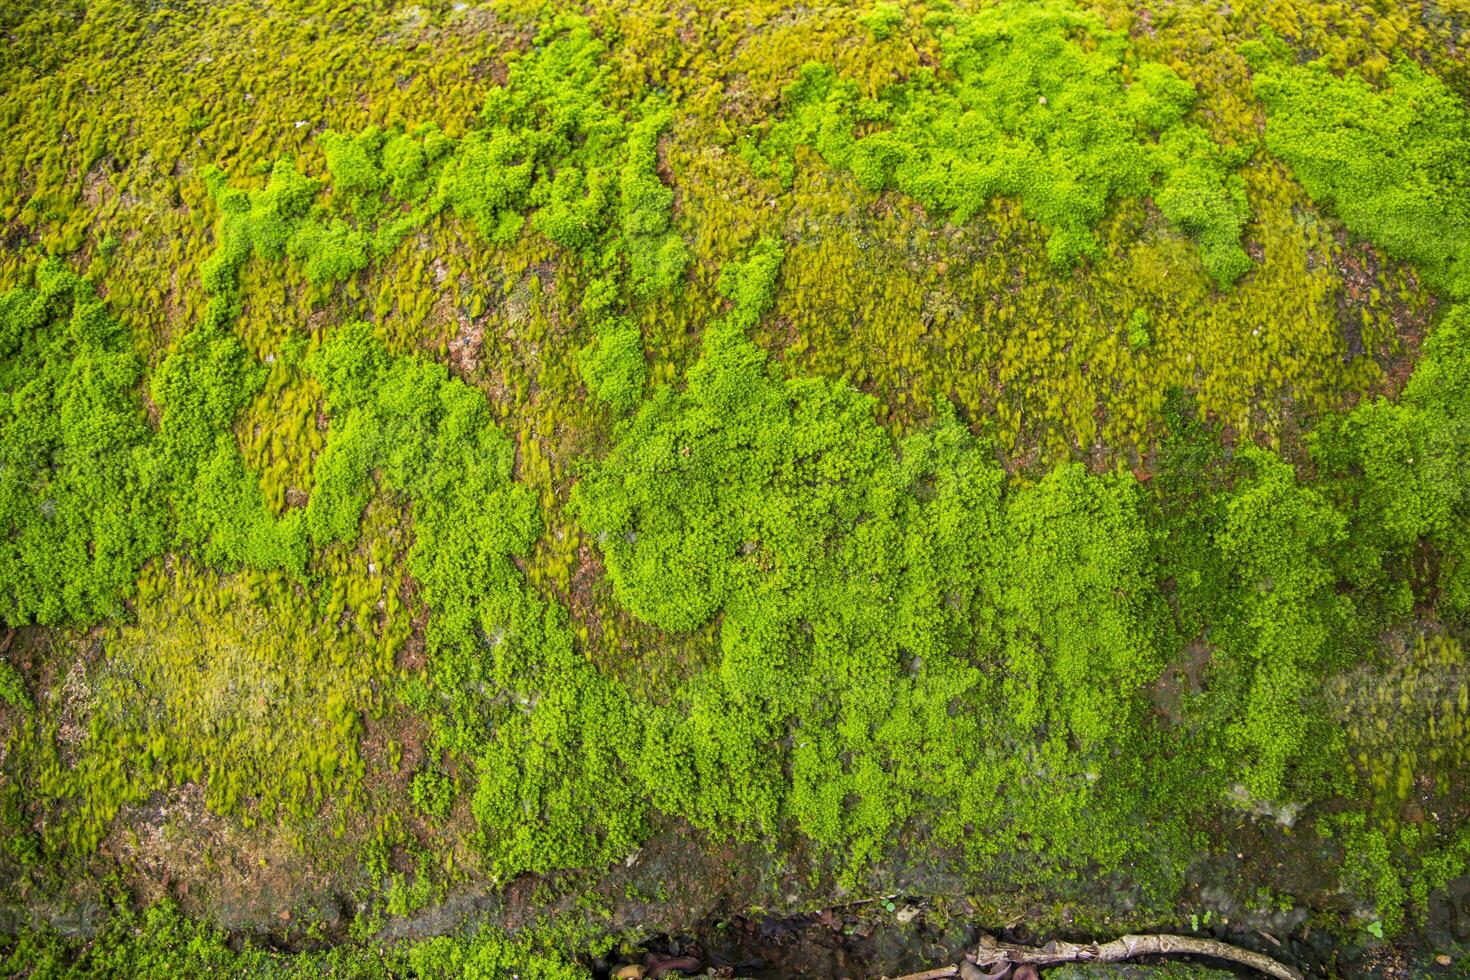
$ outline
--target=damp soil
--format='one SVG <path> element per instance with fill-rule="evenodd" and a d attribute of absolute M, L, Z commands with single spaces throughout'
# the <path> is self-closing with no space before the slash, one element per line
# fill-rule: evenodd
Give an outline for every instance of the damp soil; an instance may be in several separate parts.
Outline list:
<path fill-rule="evenodd" d="M 611 869 L 541 878 L 527 875 L 498 890 L 484 883 L 461 886 L 418 914 L 388 921 L 376 938 L 390 941 L 464 932 L 486 922 L 512 932 L 547 918 L 577 920 L 626 937 L 616 948 L 584 950 L 582 958 L 595 977 L 653 976 L 660 967 L 664 976 L 863 978 L 895 977 L 957 963 L 986 933 L 1007 942 L 1041 945 L 1049 940 L 1106 941 L 1129 932 L 1162 932 L 1213 938 L 1259 952 L 1295 967 L 1309 977 L 1397 978 L 1451 976 L 1470 963 L 1470 877 L 1458 879 L 1432 895 L 1427 919 L 1387 942 L 1364 930 L 1372 911 L 1351 906 L 1337 888 L 1341 856 L 1313 834 L 1297 834 L 1267 813 L 1212 829 L 1223 846 L 1216 857 L 1194 867 L 1178 909 L 1193 910 L 1182 916 L 1144 912 L 1132 883 L 1118 879 L 1073 881 L 1062 897 L 1004 885 L 1005 871 L 996 866 L 989 890 L 958 855 L 903 855 L 868 879 L 875 891 L 860 894 L 843 888 L 815 858 L 800 856 L 777 864 L 763 845 L 720 842 L 673 820 L 639 850 Z M 1301 905 L 1266 903 L 1262 895 L 1300 895 Z M 1435 962 L 1448 954 L 1450 966 Z"/>
<path fill-rule="evenodd" d="M 760 980 L 791 977 L 832 978 L 893 978 L 959 963 L 985 934 L 1007 943 L 1042 945 L 1050 939 L 1106 942 L 1117 934 L 1039 932 L 1023 922 L 1008 926 L 990 926 L 929 908 L 925 898 L 894 896 L 897 916 L 883 904 L 839 907 L 795 916 L 737 916 L 705 922 L 679 936 L 656 935 L 631 951 L 587 960 L 596 978 L 702 975 Z M 1433 911 L 1426 927 L 1395 942 L 1348 941 L 1326 930 L 1303 925 L 1278 937 L 1246 921 L 1200 929 L 1188 923 L 1158 923 L 1149 931 L 1190 935 L 1214 939 L 1261 953 L 1301 971 L 1306 977 L 1404 978 L 1464 976 L 1464 962 L 1442 951 L 1463 946 L 1470 878 L 1451 889 L 1460 899 L 1448 898 Z M 1246 967 L 1206 958 L 1145 957 L 1127 967 L 1105 968 L 1100 975 L 1150 977 L 1180 976 L 1158 969 L 1172 962 L 1244 978 L 1260 976 Z M 1056 970 L 1041 970 L 1042 979 Z"/>

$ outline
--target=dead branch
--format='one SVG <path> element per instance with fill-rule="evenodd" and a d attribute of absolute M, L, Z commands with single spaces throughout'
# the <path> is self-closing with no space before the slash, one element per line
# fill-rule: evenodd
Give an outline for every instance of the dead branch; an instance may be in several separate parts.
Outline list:
<path fill-rule="evenodd" d="M 906 975 L 895 980 L 941 980 L 952 977 L 964 977 L 967 972 L 964 968 L 973 964 L 980 967 L 1043 966 L 1071 962 L 1113 963 L 1148 955 L 1186 955 L 1210 957 L 1247 966 L 1277 980 L 1304 980 L 1300 972 L 1265 955 L 1215 940 L 1164 934 L 1149 935 L 1126 935 L 1107 943 L 1072 943 L 1053 940 L 1040 948 L 999 942 L 989 935 L 983 936 L 977 949 L 966 957 L 966 963 Z M 999 975 L 992 969 L 981 976 Z"/>
<path fill-rule="evenodd" d="M 1005 963 L 1045 965 L 1067 962 L 1117 962 L 1145 955 L 1189 955 L 1213 957 L 1247 966 L 1278 980 L 1303 980 L 1301 973 L 1264 955 L 1215 940 L 1164 934 L 1150 935 L 1126 935 L 1105 944 L 1077 944 L 1053 940 L 1041 948 L 996 942 L 992 937 L 984 936 L 972 958 L 981 966 Z"/>

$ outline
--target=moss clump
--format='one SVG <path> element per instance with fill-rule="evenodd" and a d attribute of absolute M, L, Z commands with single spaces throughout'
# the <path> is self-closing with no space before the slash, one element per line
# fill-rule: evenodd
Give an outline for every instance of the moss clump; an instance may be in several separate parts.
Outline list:
<path fill-rule="evenodd" d="M 627 160 L 620 173 L 622 235 L 627 249 L 630 273 L 635 289 L 644 293 L 672 288 L 689 262 L 688 250 L 682 238 L 670 227 L 674 192 L 659 180 L 656 170 L 658 136 L 672 122 L 672 112 L 655 106 L 630 129 L 627 140 Z"/>
<path fill-rule="evenodd" d="M 304 526 L 299 511 L 278 518 L 271 509 L 257 477 L 245 468 L 238 444 L 230 429 L 235 417 L 265 381 L 265 373 L 252 360 L 238 338 L 226 326 L 207 321 L 182 337 L 151 378 L 151 395 L 162 412 L 155 444 L 161 473 L 160 485 L 173 512 L 173 544 L 197 550 L 204 563 L 231 568 L 269 569 L 284 566 L 301 575 L 306 557 Z"/>
<path fill-rule="evenodd" d="M 1442 611 L 1459 622 L 1470 614 L 1470 535 L 1466 531 L 1470 505 L 1466 464 L 1470 456 L 1470 306 L 1453 307 L 1423 345 L 1420 362 L 1396 403 L 1382 398 L 1362 404 L 1344 417 L 1330 422 L 1314 435 L 1313 452 L 1322 466 L 1337 477 L 1338 492 L 1355 503 L 1352 536 L 1355 558 L 1349 565 L 1354 579 L 1381 595 L 1380 601 L 1399 614 L 1406 614 L 1415 602 L 1415 591 L 1439 590 Z M 1413 552 L 1421 541 L 1435 548 L 1436 559 L 1427 578 L 1414 568 Z"/>
<path fill-rule="evenodd" d="M 0 661 L 0 699 L 14 708 L 26 712 L 30 711 L 34 706 L 23 679 L 15 667 L 7 661 Z"/>
<path fill-rule="evenodd" d="M 507 84 L 491 91 L 482 114 L 485 126 L 468 134 L 447 164 L 441 186 L 445 200 L 493 241 L 506 241 L 518 234 L 529 210 L 533 226 L 577 255 L 599 274 L 627 274 L 636 292 L 670 288 L 688 263 L 687 247 L 671 223 L 673 192 L 656 175 L 657 139 L 673 118 L 669 109 L 652 99 L 630 112 L 608 101 L 608 48 L 584 18 L 564 14 L 550 19 L 542 29 L 536 54 L 513 63 Z"/>
<path fill-rule="evenodd" d="M 626 413 L 636 406 L 642 397 L 647 375 L 642 335 L 636 325 L 625 318 L 609 318 L 600 325 L 596 341 L 578 353 L 578 368 L 590 392 L 617 412 Z"/>
<path fill-rule="evenodd" d="M 590 937 L 558 935 L 546 929 L 530 928 L 513 937 L 488 927 L 465 937 L 442 937 L 390 947 L 343 945 L 321 951 L 289 954 L 253 942 L 233 943 L 224 931 L 186 917 L 175 903 L 167 901 L 139 910 L 117 901 L 98 934 L 85 942 L 48 929 L 24 928 L 0 946 L 0 965 L 8 974 L 41 977 L 173 977 L 220 975 L 280 978 L 338 976 L 377 980 L 406 976 L 440 978 L 528 976 L 549 980 L 584 980 L 592 975 L 559 948 Z"/>
<path fill-rule="evenodd" d="M 1437 289 L 1454 298 L 1470 298 L 1470 117 L 1461 98 L 1441 80 L 1407 59 L 1393 65 L 1378 88 L 1353 72 L 1337 76 L 1323 60 L 1297 66 L 1276 65 L 1260 50 L 1255 90 L 1268 111 L 1266 142 L 1272 153 L 1284 160 L 1314 199 L 1330 208 L 1351 230 L 1370 239 L 1391 254 L 1412 262 Z"/>
<path fill-rule="evenodd" d="M 165 517 L 154 491 L 156 471 L 148 451 L 148 432 L 138 394 L 142 367 L 121 324 L 108 312 L 90 284 L 54 260 L 35 269 L 34 282 L 0 294 L 0 529 L 0 614 L 8 624 L 90 622 L 120 613 L 144 561 L 161 548 Z"/>
<path fill-rule="evenodd" d="M 217 171 L 206 174 L 206 180 L 221 213 L 216 250 L 200 265 L 201 282 L 207 293 L 227 298 L 235 295 L 241 266 L 253 256 L 267 261 L 283 259 L 293 235 L 310 208 L 320 186 L 319 182 L 300 175 L 291 159 L 282 158 L 271 168 L 269 181 L 263 189 L 251 192 L 227 187 L 222 174 Z"/>
<path fill-rule="evenodd" d="M 1142 627 L 1149 551 L 1134 480 L 1124 473 L 1092 478 L 1080 467 L 1061 468 L 1033 488 L 1003 496 L 1004 474 L 990 451 L 952 418 L 897 443 L 873 421 L 874 401 L 845 385 L 814 378 L 782 379 L 742 333 L 770 301 L 781 250 L 768 242 L 721 278 L 735 306 L 706 332 L 706 351 L 682 391 L 660 388 L 622 431 L 610 456 L 575 489 L 577 517 L 602 548 L 616 597 L 635 615 L 672 633 L 704 628 L 718 615 L 719 664 L 681 690 L 672 709 L 645 708 L 646 741 L 635 766 L 655 805 L 715 830 L 765 834 L 790 825 L 822 845 L 841 849 L 850 872 L 885 853 L 894 836 L 921 818 L 940 839 L 962 841 L 979 854 L 1022 845 L 1038 855 L 1032 874 L 1054 873 L 1083 857 L 1114 863 L 1133 853 L 1127 826 L 1149 807 L 1119 754 L 1143 734 L 1135 691 L 1154 677 L 1160 662 Z"/>
<path fill-rule="evenodd" d="M 1107 28 L 1098 16 L 1066 2 L 1009 3 L 939 19 L 944 71 L 925 70 L 869 99 L 829 67 L 813 64 L 783 93 L 783 114 L 748 155 L 762 170 L 775 164 L 789 185 L 796 145 L 813 146 L 829 164 L 851 170 L 862 185 L 876 191 L 894 187 L 957 223 L 971 220 L 994 195 L 1017 195 L 1025 211 L 1048 227 L 1047 254 L 1061 267 L 1103 253 L 1092 232 L 1114 197 L 1152 195 L 1167 219 L 1198 242 L 1205 267 L 1220 286 L 1229 286 L 1251 266 L 1239 240 L 1246 218 L 1244 185 L 1232 172 L 1244 155 L 1216 145 L 1202 127 L 1185 119 L 1196 98 L 1195 89 L 1164 64 L 1129 62 L 1127 36 Z"/>
<path fill-rule="evenodd" d="M 412 503 L 414 539 L 407 564 L 433 614 L 426 633 L 432 657 L 428 672 L 405 696 L 433 722 L 436 745 L 472 762 L 479 779 L 471 805 L 497 875 L 583 866 L 620 857 L 635 846 L 645 811 L 635 786 L 607 778 L 619 765 L 618 749 L 630 741 L 628 706 L 575 649 L 563 609 L 546 603 L 528 588 L 514 561 L 526 554 L 541 527 L 535 499 L 512 478 L 513 446 L 493 421 L 484 394 L 451 377 L 443 366 L 417 358 L 390 358 L 367 324 L 349 324 L 312 356 L 310 366 L 325 388 L 335 433 L 318 461 L 308 519 L 314 533 L 352 535 L 374 473 L 385 488 L 405 494 Z"/>
<path fill-rule="evenodd" d="M 1280 799 L 1286 787 L 1286 771 L 1308 748 L 1309 716 L 1301 710 L 1333 659 L 1334 649 L 1351 630 L 1352 601 L 1337 594 L 1332 556 L 1344 538 L 1345 522 L 1341 514 L 1313 490 L 1299 485 L 1293 468 L 1272 455 L 1254 450 L 1244 453 L 1246 472 L 1225 505 L 1223 522 L 1216 539 L 1233 585 L 1234 610 L 1218 634 L 1220 671 L 1245 685 L 1239 693 L 1240 715 L 1228 730 L 1228 738 L 1239 753 L 1241 777 L 1250 793 L 1268 799 Z"/>

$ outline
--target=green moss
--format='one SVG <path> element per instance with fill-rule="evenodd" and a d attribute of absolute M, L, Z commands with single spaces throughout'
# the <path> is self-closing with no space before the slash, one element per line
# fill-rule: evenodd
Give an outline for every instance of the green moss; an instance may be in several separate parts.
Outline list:
<path fill-rule="evenodd" d="M 234 945 L 222 930 L 187 919 L 174 902 L 164 902 L 140 911 L 118 902 L 97 937 L 85 942 L 44 929 L 25 928 L 0 947 L 0 964 L 10 973 L 40 978 L 231 976 L 388 978 L 409 975 L 428 978 L 531 976 L 548 980 L 580 980 L 591 974 L 554 946 L 569 940 L 534 928 L 514 938 L 488 928 L 467 937 L 440 937 L 383 949 L 362 945 L 343 945 L 323 951 L 289 954 L 250 942 Z"/>
<path fill-rule="evenodd" d="M 1416 601 L 1425 601 L 1436 587 L 1442 594 L 1443 611 L 1459 619 L 1469 608 L 1464 583 L 1469 544 L 1463 529 L 1470 506 L 1466 496 L 1465 461 L 1470 450 L 1470 354 L 1466 333 L 1470 326 L 1470 308 L 1452 307 L 1423 346 L 1420 361 L 1397 403 L 1381 398 L 1358 406 L 1353 412 L 1324 426 L 1314 437 L 1313 451 L 1321 466 L 1336 477 L 1336 491 L 1354 504 L 1353 539 L 1360 547 L 1349 567 L 1354 577 L 1402 615 Z M 1412 554 L 1422 540 L 1435 548 L 1440 559 L 1428 580 L 1412 568 Z"/>
<path fill-rule="evenodd" d="M 366 233 L 352 227 L 339 218 L 325 225 L 312 223 L 303 225 L 291 239 L 287 250 L 292 258 L 301 262 L 307 279 L 314 284 L 325 284 L 346 280 L 368 266 L 370 241 Z"/>
<path fill-rule="evenodd" d="M 120 323 L 111 316 L 90 286 L 59 262 L 48 262 L 37 268 L 33 282 L 0 294 L 0 525 L 5 529 L 0 549 L 0 614 L 8 624 L 90 622 L 122 612 L 124 600 L 132 595 L 141 564 L 161 548 L 164 529 L 147 442 L 149 433 L 138 396 L 141 366 Z"/>
<path fill-rule="evenodd" d="M 869 30 L 874 40 L 883 41 L 892 36 L 897 28 L 904 23 L 904 15 L 901 8 L 891 3 L 878 3 L 858 18 L 860 23 Z"/>
<path fill-rule="evenodd" d="M 281 576 L 230 580 L 182 564 L 170 578 L 160 571 L 146 577 L 140 593 L 141 612 L 138 623 L 115 628 L 106 636 L 106 657 L 71 695 L 81 718 L 59 719 L 54 701 L 29 737 L 46 739 L 58 724 L 84 724 L 71 764 L 52 754 L 36 775 L 32 793 L 53 803 L 56 818 L 48 829 L 52 843 L 90 852 L 122 805 L 143 800 L 152 792 L 185 782 L 198 782 L 211 809 L 245 819 L 275 821 L 278 812 L 305 814 L 330 797 L 348 806 L 358 795 L 364 768 L 357 746 L 363 718 L 380 700 L 372 689 L 391 673 L 392 664 L 359 633 L 333 628 L 313 629 L 302 599 L 287 588 Z"/>
<path fill-rule="evenodd" d="M 1146 310 L 1135 310 L 1126 325 L 1126 335 L 1129 346 L 1136 351 L 1148 347 L 1152 340 L 1150 332 L 1150 318 Z"/>
<path fill-rule="evenodd" d="M 350 324 L 316 353 L 309 364 L 327 389 L 327 401 L 339 430 L 318 462 L 313 498 L 331 501 L 311 520 L 325 532 L 353 527 L 369 472 L 412 500 L 415 540 L 407 564 L 433 614 L 426 636 L 433 655 L 426 688 L 409 699 L 431 716 L 438 744 L 473 762 L 479 778 L 471 806 L 498 874 L 586 865 L 627 853 L 644 818 L 634 788 L 606 778 L 617 765 L 617 747 L 627 742 L 627 708 L 575 650 L 564 612 L 529 591 L 514 561 L 525 554 L 539 531 L 539 514 L 527 489 L 511 480 L 513 446 L 492 421 L 484 396 L 432 363 L 415 358 L 390 359 L 365 323 Z M 330 447 L 345 438 L 350 448 L 336 454 Z"/>
<path fill-rule="evenodd" d="M 442 818 L 447 817 L 454 801 L 456 790 L 456 786 L 452 778 L 436 768 L 430 767 L 415 773 L 411 783 L 411 798 L 416 809 L 425 815 Z"/>
<path fill-rule="evenodd" d="M 480 232 L 493 242 L 507 241 L 519 234 L 534 172 L 534 152 L 518 134 L 502 130 L 472 132 L 462 142 L 453 164 L 447 168 L 443 186 L 446 200 L 460 215 L 473 222 Z"/>
<path fill-rule="evenodd" d="M 1054 469 L 1040 484 L 1011 498 L 1007 510 L 1002 605 L 1009 663 L 1006 695 L 1020 728 L 1041 730 L 1073 743 L 1083 754 L 1136 725 L 1134 692 L 1157 676 L 1162 663 L 1147 641 L 1140 611 L 1149 587 L 1147 573 L 1148 539 L 1139 512 L 1136 481 L 1124 472 L 1105 478 L 1089 477 L 1081 466 Z"/>
<path fill-rule="evenodd" d="M 1302 709 L 1336 643 L 1340 643 L 1352 610 L 1350 600 L 1337 594 L 1331 556 L 1344 537 L 1344 518 L 1313 490 L 1299 486 L 1292 468 L 1275 457 L 1253 449 L 1243 454 L 1248 473 L 1228 499 L 1217 541 L 1233 582 L 1238 606 L 1227 627 L 1220 631 L 1223 669 L 1239 671 L 1248 679 L 1240 718 L 1230 727 L 1229 738 L 1241 754 L 1244 784 L 1251 793 L 1272 800 L 1282 793 L 1287 766 L 1308 749 L 1309 718 Z"/>
<path fill-rule="evenodd" d="M 1365 896 L 1376 905 L 1380 936 L 1397 934 L 1403 926 L 1405 906 L 1408 895 L 1393 857 L 1389 840 L 1382 830 L 1365 826 L 1363 814 L 1346 814 L 1336 820 L 1334 829 L 1342 841 L 1344 854 L 1342 876 L 1344 883 L 1353 893 Z"/>
<path fill-rule="evenodd" d="M 322 148 L 334 192 L 350 196 L 365 201 L 371 201 L 382 193 L 387 182 L 383 164 L 385 133 L 376 127 L 369 127 L 358 135 L 342 134 L 328 129 L 321 137 Z M 396 156 L 401 176 L 410 178 L 421 175 L 423 168 L 423 152 L 410 140 L 403 140 L 400 133 Z"/>
<path fill-rule="evenodd" d="M 264 569 L 286 566 L 301 574 L 305 557 L 305 537 L 299 514 L 276 519 L 255 476 L 246 470 L 229 425 L 265 379 L 263 373 L 253 364 L 236 336 L 206 325 L 185 335 L 152 376 L 152 396 L 162 413 L 156 444 L 160 479 L 172 504 L 175 543 L 197 548 L 207 564 Z"/>
<path fill-rule="evenodd" d="M 620 208 L 622 232 L 628 255 L 630 273 L 635 289 L 644 292 L 669 289 L 677 283 L 688 262 L 688 251 L 682 238 L 671 226 L 673 191 L 660 181 L 656 172 L 658 136 L 672 121 L 671 111 L 654 107 L 629 130 L 626 161 L 620 172 Z"/>
<path fill-rule="evenodd" d="M 1265 141 L 1272 152 L 1284 160 L 1314 199 L 1330 208 L 1347 226 L 1392 254 L 1412 262 L 1436 288 L 1455 298 L 1470 298 L 1470 119 L 1462 99 L 1439 79 L 1408 60 L 1396 62 L 1377 88 L 1353 72 L 1339 76 L 1323 61 L 1291 67 L 1268 63 L 1257 75 L 1255 88 L 1269 115 Z"/>
<path fill-rule="evenodd" d="M 745 261 L 723 265 L 717 285 L 720 292 L 733 303 L 727 318 L 733 327 L 743 331 L 754 327 L 762 316 L 774 305 L 778 280 L 784 252 L 781 242 L 771 238 L 762 238 L 756 243 Z"/>
<path fill-rule="evenodd" d="M 851 170 L 860 184 L 874 191 L 894 187 L 957 223 L 970 221 L 994 195 L 1017 195 L 1027 213 L 1048 227 L 1047 251 L 1054 263 L 1063 267 L 1103 253 L 1092 232 L 1114 197 L 1153 195 L 1164 216 L 1199 243 L 1205 268 L 1222 288 L 1236 281 L 1251 265 L 1239 241 L 1247 214 L 1243 183 L 1232 172 L 1243 156 L 1214 144 L 1204 129 L 1184 118 L 1196 98 L 1192 87 L 1165 65 L 1144 62 L 1133 75 L 1126 36 L 1108 29 L 1099 17 L 1065 2 L 1011 3 L 945 19 L 940 33 L 944 71 L 925 70 L 869 99 L 829 67 L 813 64 L 783 93 L 783 116 L 770 126 L 753 161 L 761 168 L 774 158 L 789 185 L 795 146 L 813 146 L 829 164 Z"/>
<path fill-rule="evenodd" d="M 849 7 L 588 5 L 577 17 L 441 3 L 394 11 L 309 0 L 268 9 L 224 0 L 190 16 L 116 3 L 5 14 L 0 276 L 0 349 L 5 356 L 6 622 L 107 623 L 93 636 L 21 633 L 0 679 L 7 733 L 3 809 L 18 898 L 70 893 L 42 873 L 128 827 L 112 815 L 158 791 L 198 782 L 230 828 L 261 818 L 294 835 L 326 814 L 383 831 L 364 852 L 361 933 L 442 900 L 449 882 L 588 868 L 568 890 L 596 881 L 668 818 L 767 843 L 771 864 L 866 891 L 931 866 L 981 888 L 1097 914 L 1096 890 L 1127 878 L 1156 918 L 1247 813 L 1348 813 L 1345 890 L 1391 925 L 1465 867 L 1464 831 L 1450 806 L 1421 826 L 1398 816 L 1411 790 L 1463 796 L 1462 658 L 1451 632 L 1470 609 L 1462 310 L 1436 321 L 1413 271 L 1351 241 L 1305 195 L 1453 296 L 1460 80 L 1438 19 L 1339 5 L 1158 9 L 1009 3 L 970 12 Z M 158 958 L 17 940 L 17 961 L 129 971 L 556 972 L 569 964 L 517 940 L 443 941 L 335 961 L 221 953 L 215 935 L 131 923 Z M 1271 152 L 1257 156 L 1259 103 L 1235 41 L 1270 22 L 1350 76 L 1291 66 L 1287 50 L 1255 60 Z M 427 736 L 423 763 L 391 741 L 382 780 L 371 780 L 379 711 Z M 1416 374 L 1395 400 L 1396 361 L 1430 327 Z M 36 485 L 67 490 L 64 522 L 22 496 Z M 90 270 L 109 306 L 54 262 L 31 271 L 43 251 Z M 1421 52 L 1426 68 L 1388 67 L 1394 46 Z"/>
<path fill-rule="evenodd" d="M 13 708 L 28 712 L 34 707 L 32 700 L 21 675 L 8 661 L 0 661 L 0 699 Z"/>
<path fill-rule="evenodd" d="M 206 174 L 206 181 L 217 202 L 221 216 L 216 251 L 200 265 L 201 282 L 207 293 L 228 296 L 234 295 L 241 266 L 253 256 L 269 261 L 283 258 L 293 233 L 309 209 L 321 184 L 300 174 L 290 158 L 282 158 L 272 167 L 267 185 L 259 191 L 249 192 L 226 188 L 223 174 L 216 171 Z"/>
<path fill-rule="evenodd" d="M 575 489 L 577 517 L 602 548 L 616 596 L 632 613 L 668 631 L 698 630 L 719 615 L 720 664 L 680 693 L 675 711 L 651 710 L 639 770 L 656 804 L 714 830 L 767 833 L 789 822 L 820 844 L 842 849 L 849 869 L 858 870 L 921 814 L 939 814 L 937 832 L 984 850 L 1025 839 L 1046 856 L 1038 875 L 1083 854 L 1114 862 L 1129 852 L 1123 827 L 1098 816 L 1114 793 L 1139 803 L 1122 772 L 1091 789 L 1140 719 L 1132 693 L 1158 671 L 1157 655 L 1139 638 L 1148 548 L 1131 476 L 1093 477 L 1069 467 L 1002 502 L 1003 475 L 992 454 L 952 419 L 897 444 L 873 421 L 874 402 L 845 385 L 809 378 L 781 379 L 740 332 L 770 300 L 780 250 L 768 242 L 723 278 L 736 307 L 706 332 L 706 352 L 681 392 L 660 388 L 622 431 L 611 455 Z M 1075 821 L 1090 807 L 1094 824 L 1081 845 Z M 999 801 L 985 790 L 1010 782 L 1014 789 Z"/>
<path fill-rule="evenodd" d="M 642 336 L 636 325 L 623 318 L 604 320 L 599 329 L 596 341 L 578 353 L 578 368 L 590 391 L 620 414 L 629 411 L 641 400 L 646 380 L 646 369 Z"/>

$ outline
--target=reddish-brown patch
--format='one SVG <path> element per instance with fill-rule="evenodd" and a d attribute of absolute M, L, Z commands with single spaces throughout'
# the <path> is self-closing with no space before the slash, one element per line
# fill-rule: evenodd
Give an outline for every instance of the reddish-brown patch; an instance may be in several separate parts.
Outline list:
<path fill-rule="evenodd" d="M 425 634 L 429 612 L 427 606 L 419 600 L 418 593 L 419 587 L 417 581 L 410 575 L 404 574 L 399 595 L 405 608 L 411 611 L 412 631 L 397 655 L 397 665 L 400 670 L 415 672 L 423 670 L 427 664 L 427 654 Z"/>
<path fill-rule="evenodd" d="M 668 145 L 671 139 L 666 131 L 656 143 L 656 153 L 655 172 L 658 177 L 665 185 L 675 189 L 677 194 L 678 189 L 673 171 L 668 159 Z"/>
<path fill-rule="evenodd" d="M 108 166 L 112 158 L 108 156 L 96 162 L 82 179 L 82 189 L 81 198 L 88 212 L 95 214 L 100 210 L 107 198 L 117 198 L 117 192 L 107 173 Z"/>
<path fill-rule="evenodd" d="M 63 761 L 70 765 L 76 762 L 79 748 L 88 736 L 94 696 L 89 677 L 93 666 L 104 654 L 101 627 L 91 630 L 72 644 L 58 644 L 53 648 L 59 653 L 69 654 L 71 658 L 47 657 L 43 663 L 42 675 L 36 690 L 51 690 L 61 672 L 65 672 L 62 684 L 62 705 L 58 720 L 57 735 Z"/>
<path fill-rule="evenodd" d="M 370 718 L 365 722 L 359 748 L 366 766 L 370 788 L 388 786 L 400 799 L 405 798 L 411 774 L 423 764 L 426 754 L 424 746 L 429 734 L 426 721 L 413 712 L 400 710 L 381 718 Z M 392 764 L 390 747 L 396 744 L 400 755 L 396 769 Z"/>
<path fill-rule="evenodd" d="M 595 593 L 597 585 L 604 577 L 605 569 L 597 551 L 584 542 L 579 547 L 577 553 L 577 563 L 571 574 L 568 601 L 572 620 L 586 625 L 590 636 L 599 636 L 603 630 Z"/>
<path fill-rule="evenodd" d="M 1386 263 L 1370 244 L 1350 241 L 1344 233 L 1335 254 L 1335 267 L 1342 284 L 1337 296 L 1337 316 L 1345 347 L 1345 359 L 1350 361 L 1367 351 L 1362 331 L 1362 311 L 1370 302 L 1375 289 L 1379 291 L 1380 301 L 1387 297 L 1396 345 L 1391 353 L 1373 352 L 1383 370 L 1380 382 L 1365 395 L 1396 397 L 1412 373 L 1435 309 L 1432 298 L 1421 307 L 1412 306 L 1399 298 L 1398 291 L 1388 281 Z M 1412 286 L 1416 279 L 1411 271 L 1406 271 Z"/>
<path fill-rule="evenodd" d="M 332 830 L 335 816 L 330 803 L 305 827 L 289 828 L 285 821 L 266 822 L 247 829 L 238 818 L 219 815 L 206 806 L 204 786 L 188 783 L 155 793 L 146 801 L 124 807 L 98 850 L 104 857 L 115 860 L 135 898 L 146 905 L 169 896 L 179 901 L 186 914 L 207 916 L 227 929 L 258 928 L 265 922 L 289 923 L 291 908 L 335 909 L 337 905 L 329 870 L 341 860 L 331 852 L 347 842 Z"/>
<path fill-rule="evenodd" d="M 471 318 L 462 314 L 459 318 L 459 329 L 448 344 L 448 360 L 450 368 L 457 376 L 467 379 L 475 374 L 478 369 L 483 345 L 484 331 L 483 318 Z"/>

